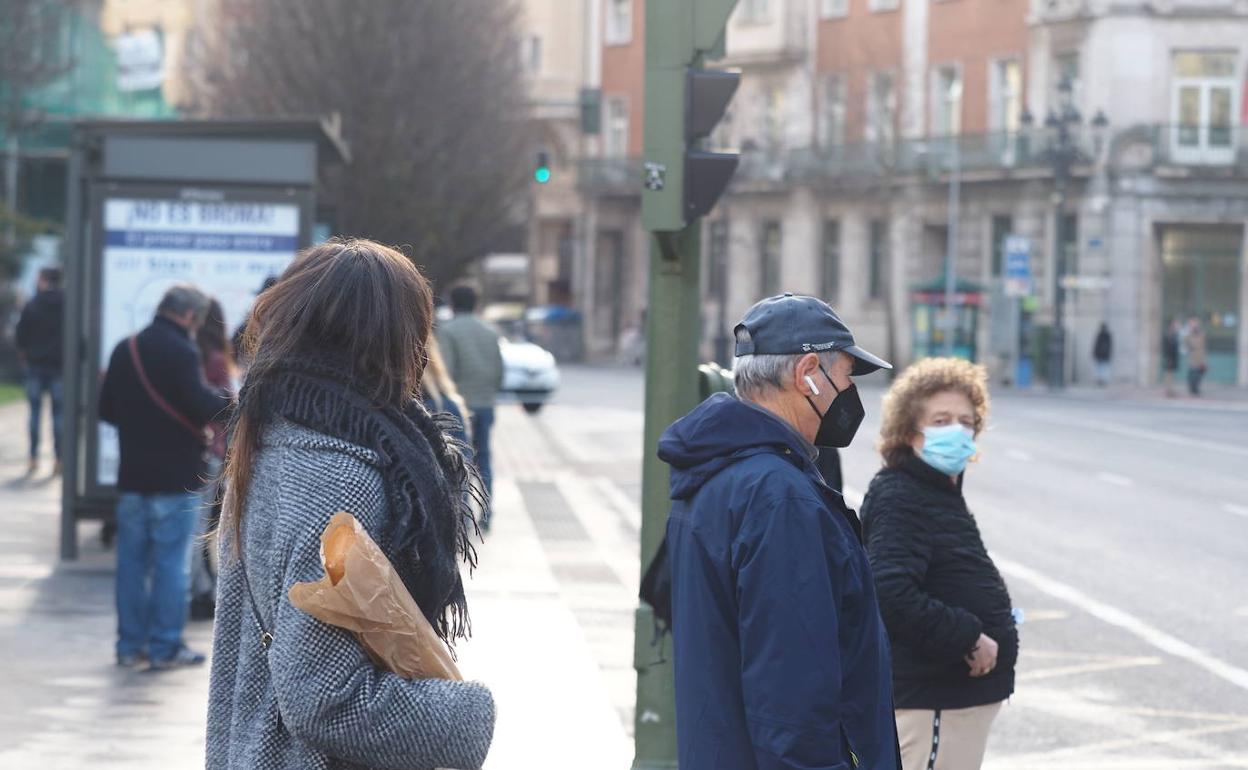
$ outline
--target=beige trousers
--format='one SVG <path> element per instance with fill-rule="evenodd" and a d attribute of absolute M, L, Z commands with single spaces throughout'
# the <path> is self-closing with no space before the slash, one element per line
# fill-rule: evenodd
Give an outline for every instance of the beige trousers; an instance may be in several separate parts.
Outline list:
<path fill-rule="evenodd" d="M 1003 704 L 997 703 L 965 709 L 939 710 L 900 709 L 895 712 L 902 758 L 903 770 L 979 770 L 982 764 L 990 728 Z"/>

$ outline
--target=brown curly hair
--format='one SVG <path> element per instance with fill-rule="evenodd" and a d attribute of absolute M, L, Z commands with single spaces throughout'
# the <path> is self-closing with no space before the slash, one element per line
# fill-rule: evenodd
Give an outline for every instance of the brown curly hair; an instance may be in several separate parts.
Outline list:
<path fill-rule="evenodd" d="M 923 415 L 923 407 L 930 398 L 941 392 L 954 391 L 965 394 L 971 402 L 975 412 L 974 431 L 977 436 L 985 427 L 989 404 L 986 368 L 958 358 L 927 358 L 919 361 L 908 368 L 894 381 L 883 400 L 881 435 L 878 448 L 887 467 L 894 467 L 913 454 L 912 440 L 920 432 L 918 425 Z"/>

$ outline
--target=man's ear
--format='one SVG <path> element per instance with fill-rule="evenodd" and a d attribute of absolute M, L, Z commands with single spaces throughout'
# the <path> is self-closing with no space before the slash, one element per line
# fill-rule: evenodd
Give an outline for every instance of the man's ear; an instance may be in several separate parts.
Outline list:
<path fill-rule="evenodd" d="M 806 386 L 805 379 L 808 375 L 813 378 L 819 373 L 819 365 L 820 361 L 818 355 L 814 353 L 808 353 L 800 358 L 795 367 L 795 381 L 799 390 Z M 820 378 L 815 378 L 817 383 Z"/>

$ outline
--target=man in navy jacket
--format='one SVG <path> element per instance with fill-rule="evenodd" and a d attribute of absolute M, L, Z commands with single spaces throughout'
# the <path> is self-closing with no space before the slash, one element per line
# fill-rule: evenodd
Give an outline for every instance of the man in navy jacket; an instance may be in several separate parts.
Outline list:
<path fill-rule="evenodd" d="M 118 613 L 117 664 L 130 669 L 149 663 L 156 670 L 203 664 L 205 656 L 188 648 L 182 637 L 187 614 L 190 547 L 201 503 L 206 439 L 202 430 L 228 407 L 229 399 L 207 386 L 194 336 L 207 313 L 209 298 L 193 286 L 177 285 L 166 291 L 151 325 L 115 347 L 99 395 L 99 418 L 118 427 L 120 460 L 118 479 L 116 600 Z"/>
<path fill-rule="evenodd" d="M 669 427 L 660 441 L 659 456 L 671 466 L 672 509 L 667 532 L 672 585 L 674 658 L 680 770 L 899 770 L 888 640 L 878 609 L 873 581 L 855 513 L 846 506 L 839 491 L 826 486 L 816 464 L 819 448 L 848 446 L 865 414 L 851 377 L 891 366 L 856 345 L 848 328 L 824 301 L 787 294 L 758 302 L 736 328 L 736 385 L 740 400 L 718 393 Z"/>

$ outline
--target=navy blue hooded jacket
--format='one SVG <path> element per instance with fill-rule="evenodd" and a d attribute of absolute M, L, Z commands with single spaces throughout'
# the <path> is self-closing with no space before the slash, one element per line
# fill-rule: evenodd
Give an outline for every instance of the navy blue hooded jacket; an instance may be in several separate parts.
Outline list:
<path fill-rule="evenodd" d="M 894 770 L 898 767 L 888 638 L 879 613 L 872 576 L 855 514 L 825 485 L 802 438 L 777 416 L 719 393 L 667 428 L 659 444 L 659 456 L 671 466 L 672 511 L 666 532 L 672 582 L 674 658 L 680 770 Z"/>

